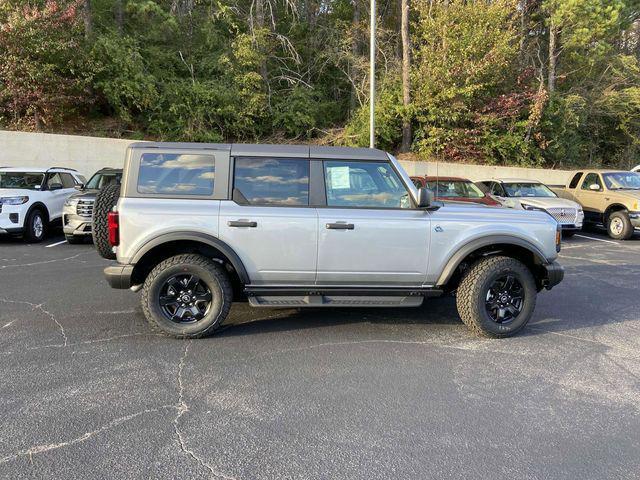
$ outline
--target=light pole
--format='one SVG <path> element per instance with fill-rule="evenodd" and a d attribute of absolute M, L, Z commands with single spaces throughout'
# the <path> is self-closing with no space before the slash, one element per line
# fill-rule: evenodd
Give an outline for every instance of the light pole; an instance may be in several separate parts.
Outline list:
<path fill-rule="evenodd" d="M 370 6 L 371 10 L 370 15 L 370 133 L 370 148 L 375 148 L 375 56 L 376 42 L 375 38 L 376 26 L 376 0 L 370 0 L 371 4 Z"/>

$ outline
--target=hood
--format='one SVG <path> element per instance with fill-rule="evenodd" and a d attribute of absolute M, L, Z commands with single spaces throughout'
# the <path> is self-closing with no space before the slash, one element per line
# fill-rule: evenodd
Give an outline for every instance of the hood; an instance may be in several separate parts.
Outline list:
<path fill-rule="evenodd" d="M 39 192 L 39 190 L 21 189 L 16 189 L 0 188 L 0 197 L 4 197 L 27 196 L 32 195 L 36 192 Z"/>
<path fill-rule="evenodd" d="M 548 208 L 580 208 L 579 204 L 571 200 L 558 197 L 509 197 L 508 200 L 513 200 L 518 205 L 522 204 L 522 203 L 545 209 Z"/>
<path fill-rule="evenodd" d="M 98 191 L 97 189 L 87 189 L 85 190 L 79 191 L 76 193 L 72 194 L 69 198 L 78 199 L 95 199 L 96 195 L 97 195 Z"/>
<path fill-rule="evenodd" d="M 640 200 L 640 190 L 611 190 L 610 192 L 613 194 L 634 200 Z"/>

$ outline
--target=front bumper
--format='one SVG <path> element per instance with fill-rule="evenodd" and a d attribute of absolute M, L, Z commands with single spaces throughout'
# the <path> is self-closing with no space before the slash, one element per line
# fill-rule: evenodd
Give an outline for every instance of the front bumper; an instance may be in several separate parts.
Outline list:
<path fill-rule="evenodd" d="M 65 206 L 63 212 L 63 230 L 65 235 L 87 236 L 92 234 L 92 218 L 78 215 L 75 212 L 75 207 L 69 207 Z"/>
<path fill-rule="evenodd" d="M 11 234 L 22 233 L 24 225 L 25 216 L 29 209 L 22 205 L 14 205 L 2 204 L 0 207 L 0 234 Z"/>
<path fill-rule="evenodd" d="M 104 269 L 104 274 L 107 281 L 112 288 L 119 289 L 127 289 L 131 287 L 131 279 L 134 266 L 132 265 L 124 265 L 118 264 L 116 265 L 109 266 Z"/>
<path fill-rule="evenodd" d="M 542 266 L 543 272 L 542 279 L 541 283 L 543 287 L 549 290 L 562 281 L 564 277 L 564 267 L 557 262 L 554 261 L 550 263 Z"/>
<path fill-rule="evenodd" d="M 631 223 L 635 230 L 636 229 L 640 229 L 640 212 L 629 212 L 629 218 Z"/>

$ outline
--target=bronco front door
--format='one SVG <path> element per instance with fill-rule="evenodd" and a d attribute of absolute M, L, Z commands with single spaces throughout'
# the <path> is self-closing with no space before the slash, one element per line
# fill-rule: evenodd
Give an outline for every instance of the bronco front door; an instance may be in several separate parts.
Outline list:
<path fill-rule="evenodd" d="M 381 286 L 416 286 L 425 283 L 429 252 L 430 218 L 427 212 L 414 208 L 410 192 L 391 163 L 385 161 L 325 160 L 323 163 L 327 206 L 318 208 L 318 248 L 317 285 Z"/>

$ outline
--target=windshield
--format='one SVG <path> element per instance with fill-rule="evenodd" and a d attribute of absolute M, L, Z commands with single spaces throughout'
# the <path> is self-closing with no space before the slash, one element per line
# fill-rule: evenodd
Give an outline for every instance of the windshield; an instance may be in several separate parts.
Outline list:
<path fill-rule="evenodd" d="M 503 183 L 506 192 L 509 197 L 557 197 L 557 195 L 544 184 L 538 183 L 523 182 L 521 183 Z"/>
<path fill-rule="evenodd" d="M 618 172 L 614 173 L 607 173 L 603 174 L 604 181 L 608 189 L 612 190 L 625 189 L 631 189 L 635 190 L 640 189 L 640 174 L 632 172 Z"/>
<path fill-rule="evenodd" d="M 98 172 L 92 176 L 86 186 L 87 189 L 100 189 L 107 185 L 114 184 L 120 184 L 122 175 L 122 173 L 118 172 L 112 172 L 104 173 Z"/>
<path fill-rule="evenodd" d="M 434 192 L 435 196 L 443 198 L 450 197 L 475 198 L 483 198 L 485 195 L 476 185 L 471 182 L 465 181 L 442 181 L 430 181 L 426 182 L 426 187 Z"/>
<path fill-rule="evenodd" d="M 33 190 L 40 189 L 42 185 L 44 177 L 44 173 L 28 172 L 0 172 L 0 188 L 26 189 Z"/>

